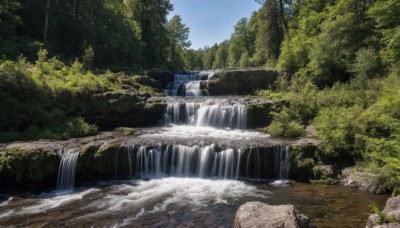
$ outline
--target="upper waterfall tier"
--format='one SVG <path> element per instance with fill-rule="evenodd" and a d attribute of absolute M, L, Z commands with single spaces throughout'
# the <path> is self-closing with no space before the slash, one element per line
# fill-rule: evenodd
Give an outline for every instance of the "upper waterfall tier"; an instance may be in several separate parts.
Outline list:
<path fill-rule="evenodd" d="M 214 78 L 215 73 L 219 72 L 221 70 L 206 70 L 204 71 L 189 71 L 177 72 L 174 76 L 174 81 L 168 84 L 164 90 L 165 96 L 184 96 L 195 97 L 202 96 L 201 87 L 201 80 L 210 80 Z"/>
<path fill-rule="evenodd" d="M 176 124 L 190 125 L 197 127 L 213 127 L 218 128 L 241 129 L 246 129 L 247 117 L 247 108 L 244 104 L 226 99 L 209 99 L 203 102 L 187 102 L 183 105 L 179 102 L 174 102 L 168 103 L 165 116 L 165 125 Z"/>
<path fill-rule="evenodd" d="M 164 91 L 165 95 L 168 96 L 201 96 L 200 84 L 201 76 L 198 71 L 192 71 L 190 72 L 186 72 L 176 73 L 174 76 L 174 81 L 168 84 Z"/>

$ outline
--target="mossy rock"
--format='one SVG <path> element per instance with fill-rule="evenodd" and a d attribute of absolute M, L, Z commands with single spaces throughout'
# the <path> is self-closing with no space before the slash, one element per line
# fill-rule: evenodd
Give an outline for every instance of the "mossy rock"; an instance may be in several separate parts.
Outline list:
<path fill-rule="evenodd" d="M 92 97 L 87 103 L 87 109 L 86 120 L 99 126 L 100 130 L 110 130 L 119 127 L 145 127 L 157 124 L 162 117 L 166 107 L 166 104 L 158 103 L 148 103 L 146 102 L 150 95 L 137 94 L 121 92 L 114 92 L 112 93 L 100 94 Z"/>
<path fill-rule="evenodd" d="M 33 149 L 25 148 L 7 148 L 0 154 L 0 169 L 1 185 L 10 185 L 3 187 L 8 187 L 12 185 L 23 187 L 27 189 L 42 189 L 56 184 L 58 169 L 60 159 L 56 152 L 45 149 L 31 148 Z"/>
<path fill-rule="evenodd" d="M 213 96 L 216 95 L 239 95 L 254 94 L 256 90 L 261 89 L 266 89 L 275 82 L 279 75 L 279 71 L 269 71 L 261 69 L 252 69 L 250 70 L 240 69 L 238 70 L 226 70 L 215 74 L 216 79 L 208 82 L 207 86 L 208 94 Z"/>
<path fill-rule="evenodd" d="M 162 89 L 161 83 L 158 81 L 151 78 L 147 76 L 142 76 L 134 75 L 136 76 L 126 77 L 122 80 L 122 84 L 124 84 L 129 85 L 133 87 L 141 86 L 147 86 L 151 87 L 155 89 Z"/>
<path fill-rule="evenodd" d="M 331 165 L 317 165 L 313 167 L 314 178 L 315 179 L 310 181 L 313 183 L 317 183 L 330 185 L 339 183 L 340 181 L 338 171 L 335 166 Z"/>
<path fill-rule="evenodd" d="M 121 147 L 121 143 L 119 142 L 115 142 L 110 144 L 104 145 L 99 148 L 94 155 L 94 163 L 93 165 L 96 173 L 99 177 L 106 178 L 114 177 L 116 172 L 115 173 L 116 165 L 116 155 L 119 151 Z"/>

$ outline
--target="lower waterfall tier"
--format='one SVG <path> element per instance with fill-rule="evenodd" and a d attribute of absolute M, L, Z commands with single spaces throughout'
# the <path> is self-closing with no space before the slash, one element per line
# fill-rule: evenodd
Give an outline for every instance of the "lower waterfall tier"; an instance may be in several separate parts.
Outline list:
<path fill-rule="evenodd" d="M 292 141 L 286 141 L 279 139 L 272 139 L 260 133 L 248 131 L 230 131 L 207 129 L 201 134 L 196 133 L 188 134 L 184 129 L 177 135 L 176 131 L 169 131 L 164 128 L 149 128 L 145 129 L 136 129 L 136 135 L 128 135 L 121 132 L 104 132 L 99 135 L 62 141 L 13 142 L 0 148 L 0 180 L 8 185 L 35 190 L 42 190 L 48 188 L 56 188 L 58 178 L 58 189 L 72 189 L 75 181 L 78 185 L 85 181 L 123 180 L 135 178 L 172 177 L 189 177 L 227 179 L 247 178 L 252 179 L 272 179 L 303 178 L 298 174 L 312 175 L 312 171 L 304 170 L 304 166 L 300 167 L 297 163 L 307 161 L 305 156 L 313 156 L 317 146 L 316 142 L 310 139 L 303 139 Z M 301 167 L 302 171 L 298 172 Z"/>
<path fill-rule="evenodd" d="M 129 166 L 129 177 L 145 178 L 162 177 L 168 176 L 185 177 L 214 178 L 233 179 L 241 178 L 287 179 L 289 171 L 289 147 L 285 146 L 259 147 L 252 147 L 244 149 L 231 148 L 225 149 L 219 148 L 214 144 L 206 146 L 163 145 L 164 144 L 150 145 L 126 145 L 117 150 L 116 155 L 116 176 L 118 176 L 119 166 Z M 121 167 L 122 171 L 125 168 Z"/>

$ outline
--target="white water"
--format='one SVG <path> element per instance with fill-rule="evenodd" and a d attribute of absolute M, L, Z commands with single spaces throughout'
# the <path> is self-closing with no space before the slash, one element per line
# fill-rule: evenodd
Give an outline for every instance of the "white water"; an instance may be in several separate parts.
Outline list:
<path fill-rule="evenodd" d="M 245 129 L 247 121 L 247 107 L 243 104 L 230 102 L 226 99 L 209 99 L 204 102 L 188 102 L 184 104 L 176 102 L 168 103 L 164 121 L 166 125 L 173 124 L 181 124 L 199 127 L 208 127 L 238 129 Z"/>
<path fill-rule="evenodd" d="M 77 151 L 73 149 L 69 149 L 65 150 L 64 149 L 59 152 L 62 157 L 60 162 L 58 174 L 57 185 L 57 190 L 62 191 L 72 191 L 74 187 L 75 181 L 76 166 L 79 155 L 79 151 Z"/>
<path fill-rule="evenodd" d="M 268 198 L 271 193 L 267 191 L 258 189 L 254 186 L 240 181 L 230 180 L 219 180 L 192 178 L 164 178 L 147 181 L 142 180 L 122 183 L 100 188 L 92 188 L 88 190 L 78 191 L 72 194 L 67 194 L 59 196 L 50 194 L 41 196 L 37 199 L 32 199 L 30 205 L 22 204 L 16 204 L 12 206 L 5 205 L 0 207 L 0 222 L 6 220 L 14 220 L 20 218 L 26 221 L 24 224 L 29 224 L 28 220 L 35 224 L 35 216 L 39 217 L 48 215 L 57 214 L 57 210 L 63 212 L 58 214 L 58 221 L 68 221 L 69 226 L 74 226 L 74 224 L 84 224 L 91 220 L 93 224 L 102 224 L 102 221 L 109 222 L 107 219 L 118 217 L 112 221 L 124 221 L 117 225 L 133 225 L 136 220 L 144 216 L 153 214 L 164 211 L 168 211 L 170 207 L 181 208 L 197 212 L 202 211 L 207 211 L 210 206 L 221 204 L 230 204 L 244 197 L 252 197 L 260 200 Z M 36 220 L 40 224 L 40 218 Z"/>
<path fill-rule="evenodd" d="M 149 148 L 146 146 L 138 146 L 136 158 L 136 172 L 140 178 L 155 178 L 168 176 L 187 177 L 212 178 L 237 179 L 239 172 L 238 168 L 240 163 L 240 156 L 239 150 L 229 149 L 217 152 L 214 145 L 206 146 L 202 147 L 198 146 L 169 145 L 163 148 L 160 144 L 154 148 Z"/>
<path fill-rule="evenodd" d="M 178 73 L 174 75 L 174 81 L 167 85 L 167 87 L 164 91 L 165 96 L 202 96 L 200 86 L 201 80 L 201 75 L 196 71 L 191 71 L 193 72 L 188 72 L 185 74 Z"/>
<path fill-rule="evenodd" d="M 185 139 L 189 139 L 198 140 L 205 139 L 214 138 L 215 141 L 222 140 L 259 140 L 266 140 L 270 135 L 265 134 L 255 131 L 233 130 L 219 129 L 211 127 L 196 127 L 188 125 L 173 125 L 170 127 L 165 127 L 160 131 L 156 133 L 141 135 L 137 137 L 142 138 L 148 138 L 161 139 L 165 138 L 170 139 L 176 138 Z"/>

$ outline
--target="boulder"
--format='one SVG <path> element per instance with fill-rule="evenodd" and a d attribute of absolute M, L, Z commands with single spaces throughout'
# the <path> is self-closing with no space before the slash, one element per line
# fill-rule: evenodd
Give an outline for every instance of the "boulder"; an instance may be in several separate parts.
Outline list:
<path fill-rule="evenodd" d="M 377 227 L 384 228 L 399 228 L 400 226 L 400 198 L 396 197 L 391 197 L 393 198 L 389 198 L 384 209 L 380 215 L 376 214 L 373 214 L 369 216 L 366 227 L 369 228 Z M 385 224 L 378 224 L 380 223 L 387 223 Z M 381 220 L 383 219 L 384 221 Z M 378 225 L 380 226 L 375 226 Z"/>
<path fill-rule="evenodd" d="M 274 83 L 280 74 L 280 72 L 275 70 L 253 69 L 236 69 L 232 70 L 226 70 L 216 73 L 214 80 L 207 81 L 206 85 L 203 86 L 207 88 L 208 95 L 212 96 L 217 95 L 235 95 L 254 94 L 255 90 L 260 89 L 267 89 L 270 85 Z"/>
<path fill-rule="evenodd" d="M 147 76 L 148 76 L 153 79 L 159 81 L 161 84 L 162 88 L 165 88 L 167 84 L 174 81 L 174 73 L 172 72 L 160 69 L 155 69 L 155 68 L 146 72 Z"/>
<path fill-rule="evenodd" d="M 240 206 L 236 214 L 233 225 L 234 228 L 260 227 L 281 228 L 302 228 L 315 227 L 310 220 L 305 215 L 299 214 L 293 205 L 280 205 L 274 206 L 259 202 L 249 202 Z"/>
<path fill-rule="evenodd" d="M 1 189 L 11 189 L 15 187 L 23 186 L 29 189 L 33 189 L 34 190 L 54 185 L 57 178 L 57 174 L 59 159 L 57 152 L 62 149 L 62 145 L 51 142 L 41 142 L 31 143 L 15 143 L 8 146 L 2 151 L 0 153 L 0 185 Z"/>
<path fill-rule="evenodd" d="M 144 127 L 158 124 L 159 120 L 161 120 L 167 105 L 154 102 L 149 103 L 147 100 L 151 95 L 124 91 L 117 91 L 115 92 L 108 92 L 91 96 L 86 105 L 87 109 L 87 113 L 85 117 L 86 120 L 97 125 L 104 130 L 112 129 L 118 127 Z"/>
<path fill-rule="evenodd" d="M 361 190 L 366 191 L 373 193 L 377 193 L 378 187 L 377 189 L 376 180 L 376 175 L 364 172 L 363 170 L 350 167 L 343 170 L 342 169 L 341 181 L 339 182 L 345 186 L 353 187 L 358 188 Z"/>

